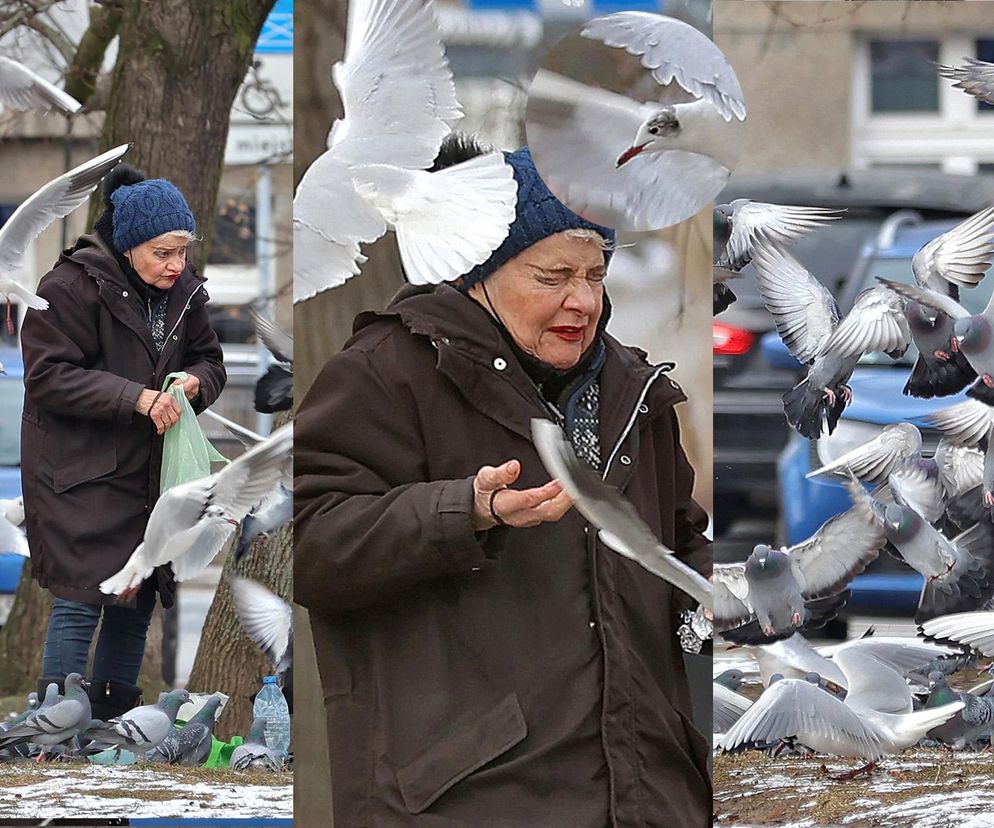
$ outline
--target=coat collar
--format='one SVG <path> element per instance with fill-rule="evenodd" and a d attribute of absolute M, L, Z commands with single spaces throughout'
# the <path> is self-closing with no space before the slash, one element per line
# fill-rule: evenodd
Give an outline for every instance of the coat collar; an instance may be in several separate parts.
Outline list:
<path fill-rule="evenodd" d="M 403 289 L 384 311 L 362 313 L 355 319 L 354 334 L 378 320 L 394 320 L 415 334 L 427 337 L 438 351 L 437 367 L 450 378 L 462 394 L 478 409 L 530 441 L 530 418 L 548 416 L 539 393 L 483 307 L 451 286 L 441 284 L 433 289 Z M 637 418 L 650 419 L 686 398 L 677 385 L 662 375 L 674 367 L 673 362 L 657 366 L 648 363 L 645 352 L 624 345 L 605 333 L 606 357 L 600 376 L 601 392 L 600 428 L 602 451 L 608 453 L 619 437 Z"/>

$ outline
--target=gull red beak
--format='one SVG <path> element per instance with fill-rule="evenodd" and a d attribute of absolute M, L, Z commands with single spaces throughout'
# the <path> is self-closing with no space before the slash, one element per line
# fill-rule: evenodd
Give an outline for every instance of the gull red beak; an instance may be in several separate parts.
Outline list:
<path fill-rule="evenodd" d="M 619 156 L 616 163 L 616 168 L 621 166 L 632 158 L 641 153 L 646 145 L 644 143 L 643 145 L 633 146 L 628 149 Z"/>

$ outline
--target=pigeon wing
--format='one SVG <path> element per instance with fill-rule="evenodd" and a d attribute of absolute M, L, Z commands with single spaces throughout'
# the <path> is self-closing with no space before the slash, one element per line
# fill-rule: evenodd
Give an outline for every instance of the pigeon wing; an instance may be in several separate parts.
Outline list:
<path fill-rule="evenodd" d="M 912 268 L 918 285 L 943 293 L 947 292 L 949 283 L 965 287 L 976 287 L 990 266 L 994 250 L 994 205 L 980 211 L 926 244 L 912 258 Z"/>
<path fill-rule="evenodd" d="M 825 344 L 823 350 L 843 356 L 854 356 L 875 352 L 891 354 L 902 354 L 911 342 L 910 326 L 903 311 L 903 302 L 895 292 L 885 287 L 876 287 L 865 290 L 858 295 L 851 310 L 836 328 L 829 340 Z"/>
<path fill-rule="evenodd" d="M 292 612 L 289 604 L 259 584 L 247 578 L 235 577 L 232 581 L 232 591 L 236 613 L 246 633 L 263 651 L 277 670 L 282 664 L 290 645 L 292 629 Z"/>
<path fill-rule="evenodd" d="M 275 324 L 273 320 L 253 309 L 251 313 L 254 323 L 257 337 L 263 342 L 277 360 L 289 364 L 293 363 L 293 338 Z"/>
<path fill-rule="evenodd" d="M 938 65 L 938 74 L 956 81 L 954 87 L 961 88 L 969 94 L 987 103 L 994 105 L 994 63 L 985 62 L 974 58 L 966 57 L 962 65 L 957 67 Z"/>
<path fill-rule="evenodd" d="M 994 408 L 975 399 L 968 399 L 927 415 L 925 419 L 927 423 L 942 432 L 944 438 L 959 446 L 976 447 L 987 437 L 994 422 Z"/>
<path fill-rule="evenodd" d="M 885 426 L 879 435 L 866 443 L 844 454 L 835 460 L 805 475 L 809 478 L 831 473 L 846 475 L 850 471 L 861 481 L 877 484 L 884 482 L 892 470 L 910 458 L 920 455 L 922 443 L 921 433 L 917 427 L 909 423 L 898 423 Z"/>
<path fill-rule="evenodd" d="M 780 245 L 794 241 L 830 221 L 840 218 L 843 211 L 826 208 L 783 205 L 744 200 L 735 210 L 732 215 L 732 230 L 724 252 L 718 261 L 718 265 L 743 266 L 751 259 L 753 245 L 758 238 Z"/>
<path fill-rule="evenodd" d="M 923 623 L 919 629 L 929 638 L 944 641 L 951 641 L 968 646 L 989 657 L 994 655 L 994 612 L 966 612 L 947 615 L 929 620 Z"/>
<path fill-rule="evenodd" d="M 749 600 L 749 586 L 745 574 L 744 563 L 720 564 L 715 563 L 713 570 L 713 611 L 715 632 L 721 632 L 733 629 L 750 621 L 755 616 Z"/>

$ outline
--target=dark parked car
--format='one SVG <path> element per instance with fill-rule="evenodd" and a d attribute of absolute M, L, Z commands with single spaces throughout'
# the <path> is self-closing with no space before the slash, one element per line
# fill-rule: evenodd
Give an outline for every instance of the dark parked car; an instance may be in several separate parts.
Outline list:
<path fill-rule="evenodd" d="M 797 370 L 770 364 L 760 346 L 762 336 L 773 329 L 773 321 L 757 291 L 751 266 L 729 284 L 739 300 L 714 320 L 714 425 L 715 533 L 720 537 L 734 521 L 747 517 L 776 518 L 776 462 L 790 435 L 780 396 L 797 381 Z M 867 241 L 876 239 L 885 222 L 898 211 L 916 210 L 916 220 L 960 219 L 994 202 L 994 176 L 965 177 L 935 172 L 879 169 L 862 171 L 799 170 L 775 172 L 743 172 L 734 174 L 718 200 L 725 203 L 737 198 L 785 204 L 846 208 L 845 216 L 793 244 L 790 252 L 837 295 L 842 309 L 846 311 L 854 295 L 850 289 L 859 254 Z M 719 560 L 742 558 L 742 547 L 719 543 L 716 555 Z"/>

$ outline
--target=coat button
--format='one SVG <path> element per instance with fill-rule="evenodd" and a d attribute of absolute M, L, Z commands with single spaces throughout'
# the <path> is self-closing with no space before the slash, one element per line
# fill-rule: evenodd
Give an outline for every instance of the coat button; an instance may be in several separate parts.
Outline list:
<path fill-rule="evenodd" d="M 507 361 L 500 357 L 498 357 L 493 360 L 493 366 L 496 370 L 501 371 L 505 370 L 507 366 Z"/>
<path fill-rule="evenodd" d="M 638 409 L 639 413 L 643 414 L 647 414 L 649 410 L 648 406 L 643 403 L 639 405 Z"/>
<path fill-rule="evenodd" d="M 172 338 L 174 341 L 177 340 L 178 340 L 178 335 L 173 335 Z"/>
<path fill-rule="evenodd" d="M 632 460 L 628 455 L 621 455 L 619 458 L 619 462 L 623 465 L 627 466 L 631 464 Z"/>
<path fill-rule="evenodd" d="M 129 296 L 128 290 L 127 292 L 126 290 L 122 292 L 122 296 L 126 298 Z"/>
<path fill-rule="evenodd" d="M 594 621 L 590 621 L 589 623 L 589 627 L 592 629 L 596 627 L 596 622 Z"/>

